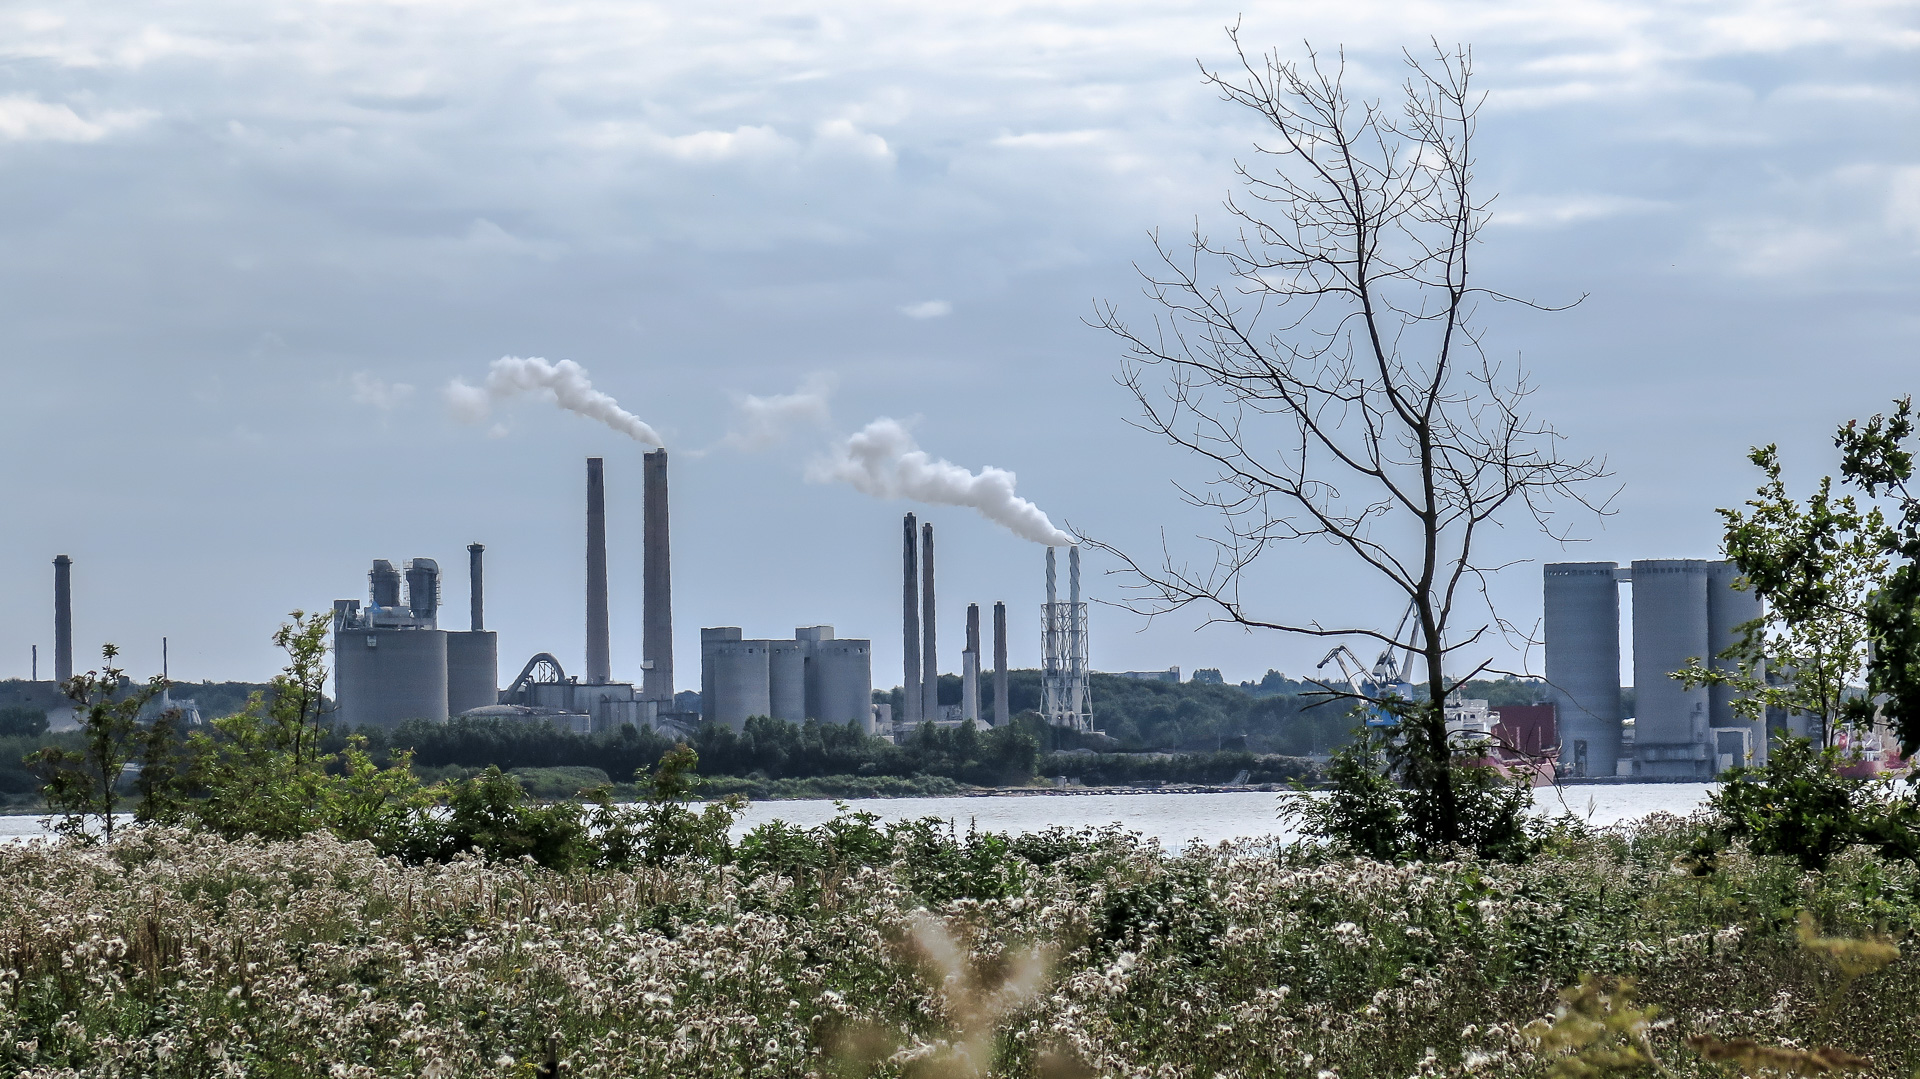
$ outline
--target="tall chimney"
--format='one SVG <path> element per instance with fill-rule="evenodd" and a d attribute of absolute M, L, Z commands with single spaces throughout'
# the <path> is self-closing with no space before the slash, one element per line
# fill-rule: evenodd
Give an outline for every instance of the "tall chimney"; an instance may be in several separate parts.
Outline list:
<path fill-rule="evenodd" d="M 483 580 L 482 559 L 485 546 L 476 542 L 467 546 L 470 557 L 470 631 L 480 632 L 484 629 L 483 606 Z"/>
<path fill-rule="evenodd" d="M 586 624 L 585 684 L 604 685 L 610 681 L 610 646 L 603 465 L 602 458 L 590 457 L 587 462 Z"/>
<path fill-rule="evenodd" d="M 662 711 L 671 711 L 674 692 L 672 614 L 667 472 L 667 451 L 660 449 L 643 455 L 644 492 L 643 497 L 643 658 L 651 663 L 643 672 L 643 699 L 666 703 Z"/>
<path fill-rule="evenodd" d="M 967 608 L 966 629 L 966 646 L 963 653 L 962 672 L 962 718 L 976 722 L 980 719 L 979 697 L 980 643 L 979 607 L 977 603 L 970 603 Z"/>
<path fill-rule="evenodd" d="M 62 684 L 73 676 L 71 569 L 72 561 L 69 556 L 62 554 L 54 559 L 55 575 L 55 643 L 54 680 Z"/>
<path fill-rule="evenodd" d="M 900 720 L 910 730 L 917 729 L 922 720 L 920 682 L 921 677 L 919 590 L 917 549 L 918 529 L 915 514 L 907 513 L 904 518 L 903 551 L 903 699 Z"/>
<path fill-rule="evenodd" d="M 938 703 L 938 664 L 936 642 L 934 563 L 934 542 L 932 524 L 922 524 L 922 612 L 923 640 L 922 646 L 921 711 L 923 720 L 937 720 L 940 715 Z"/>
<path fill-rule="evenodd" d="M 1069 547 L 1069 620 L 1068 624 L 1069 670 L 1074 677 L 1074 683 L 1077 687 L 1083 674 L 1080 664 L 1084 646 L 1082 638 L 1084 622 L 1080 612 L 1081 599 L 1079 550 L 1077 544 Z"/>
<path fill-rule="evenodd" d="M 1004 602 L 996 602 L 994 606 L 994 637 L 993 726 L 1004 726 L 1010 719 L 1007 644 L 1006 606 Z"/>

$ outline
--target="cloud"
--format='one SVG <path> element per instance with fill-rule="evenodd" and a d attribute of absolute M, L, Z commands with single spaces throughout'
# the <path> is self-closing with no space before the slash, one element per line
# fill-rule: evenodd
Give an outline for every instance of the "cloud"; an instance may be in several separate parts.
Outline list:
<path fill-rule="evenodd" d="M 1549 228 L 1666 209 L 1668 204 L 1659 201 L 1623 196 L 1587 193 L 1552 196 L 1503 196 L 1492 206 L 1489 223 L 1498 226 Z"/>
<path fill-rule="evenodd" d="M 755 452 L 782 443 L 796 428 L 826 428 L 832 424 L 828 400 L 830 387 L 826 378 L 817 375 L 810 378 L 793 393 L 764 396 L 740 395 L 735 398 L 735 418 L 721 444 L 745 452 Z"/>
<path fill-rule="evenodd" d="M 414 386 L 404 383 L 390 383 L 364 372 L 355 372 L 351 377 L 351 398 L 354 403 L 371 407 L 384 412 L 390 412 L 404 403 L 414 393 Z"/>
<path fill-rule="evenodd" d="M 826 152 L 890 163 L 895 160 L 895 153 L 883 137 L 860 129 L 848 119 L 835 119 L 819 124 L 816 128 L 813 149 L 816 153 Z"/>
<path fill-rule="evenodd" d="M 93 119 L 84 119 L 66 104 L 48 103 L 29 97 L 14 95 L 0 98 L 0 139 L 19 141 L 93 142 L 143 123 L 155 114 L 147 110 L 112 111 L 100 113 Z"/>
<path fill-rule="evenodd" d="M 930 300 L 902 306 L 898 308 L 899 312 L 909 318 L 920 320 L 944 317 L 952 313 L 952 304 L 945 300 Z"/>

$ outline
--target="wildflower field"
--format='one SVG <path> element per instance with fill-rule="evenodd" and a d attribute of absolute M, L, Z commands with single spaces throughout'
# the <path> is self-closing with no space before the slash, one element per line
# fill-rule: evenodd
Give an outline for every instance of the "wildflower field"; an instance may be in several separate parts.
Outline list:
<path fill-rule="evenodd" d="M 1568 1053 L 1598 1036 L 1538 1024 L 1584 976 L 1632 978 L 1633 1007 L 1616 1023 L 1669 1074 L 1726 1074 L 1687 1045 L 1689 1037 L 1807 1048 L 1832 1046 L 1869 1058 L 1868 1073 L 1909 1076 L 1919 1062 L 1920 986 L 1911 957 L 1890 958 L 1920 915 L 1920 870 L 1855 847 L 1818 872 L 1741 846 L 1700 854 L 1703 823 L 1660 817 L 1623 832 L 1562 834 L 1525 865 L 1469 859 L 1396 865 L 1256 842 L 1167 853 L 1115 831 L 998 837 L 848 815 L 816 829 L 766 825 L 729 850 L 628 869 L 550 871 L 527 859 L 488 862 L 473 854 L 413 865 L 324 831 L 275 842 L 152 826 L 122 830 L 109 844 L 39 843 L 0 848 L 0 1071 L 26 1076 L 1396 1076 L 1594 1074 Z M 1807 946 L 1803 912 L 1823 935 L 1880 941 L 1881 960 L 1849 966 L 1844 953 Z"/>

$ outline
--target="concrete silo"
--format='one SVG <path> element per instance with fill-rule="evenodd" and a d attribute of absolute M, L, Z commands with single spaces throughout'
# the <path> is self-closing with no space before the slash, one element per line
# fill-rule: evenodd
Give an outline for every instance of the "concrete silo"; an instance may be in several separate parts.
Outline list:
<path fill-rule="evenodd" d="M 1714 652 L 1709 615 L 1708 563 L 1702 559 L 1638 560 L 1632 563 L 1634 667 L 1636 695 L 1635 767 L 1641 776 L 1707 776 L 1712 772 L 1708 749 L 1709 694 L 1705 686 L 1688 689 L 1671 675 L 1696 659 L 1705 659 Z"/>
<path fill-rule="evenodd" d="M 836 639 L 831 625 L 796 628 L 795 639 L 807 651 L 806 691 L 808 716 L 824 723 L 843 724 L 856 720 L 871 734 L 892 734 L 873 729 L 871 662 L 871 641 L 863 639 Z"/>
<path fill-rule="evenodd" d="M 1613 562 L 1553 563 L 1544 567 L 1545 672 L 1552 691 L 1560 742 L 1560 762 L 1573 776 L 1614 776 L 1621 749 L 1620 614 L 1617 566 Z"/>
<path fill-rule="evenodd" d="M 767 654 L 769 715 L 774 718 L 798 724 L 811 717 L 807 707 L 807 659 L 805 647 L 798 640 L 767 640 L 758 642 L 765 646 Z"/>
<path fill-rule="evenodd" d="M 1737 669 L 1737 662 L 1719 657 L 1741 640 L 1741 625 L 1763 617 L 1764 606 L 1758 595 L 1750 589 L 1736 589 L 1733 582 L 1741 576 L 1738 566 L 1729 561 L 1715 561 L 1708 564 L 1708 609 L 1711 664 L 1713 669 L 1731 672 Z M 1732 707 L 1736 695 L 1731 688 L 1716 686 L 1708 689 L 1710 726 L 1716 732 L 1713 736 L 1715 772 L 1730 766 L 1761 765 L 1767 761 L 1767 734 L 1764 719 L 1747 720 L 1737 716 Z M 1718 732 L 1745 732 L 1741 738 Z"/>
<path fill-rule="evenodd" d="M 484 630 L 482 563 L 483 546 L 477 543 L 469 546 L 470 560 L 470 630 L 465 632 L 448 632 L 448 715 L 455 716 L 474 708 L 493 706 L 498 703 L 498 634 Z"/>
<path fill-rule="evenodd" d="M 702 669 L 702 710 L 705 721 L 727 724 L 739 731 L 750 716 L 766 716 L 771 714 L 768 644 L 763 640 L 745 640 L 736 626 L 701 629 Z"/>

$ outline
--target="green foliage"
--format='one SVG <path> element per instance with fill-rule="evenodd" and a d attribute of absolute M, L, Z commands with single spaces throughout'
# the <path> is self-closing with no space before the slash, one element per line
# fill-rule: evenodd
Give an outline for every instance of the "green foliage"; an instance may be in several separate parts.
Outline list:
<path fill-rule="evenodd" d="M 1764 720 L 1770 709 L 1805 716 L 1817 725 L 1816 737 L 1826 746 L 1843 726 L 1861 727 L 1872 718 L 1849 688 L 1863 675 L 1868 656 L 1868 626 L 1865 613 L 1869 595 L 1884 576 L 1888 564 L 1876 538 L 1887 528 L 1879 508 L 1861 509 L 1851 495 L 1834 497 L 1831 478 L 1823 478 L 1803 507 L 1786 492 L 1776 445 L 1752 449 L 1748 457 L 1766 476 L 1745 510 L 1720 509 L 1726 527 L 1724 552 L 1744 574 L 1735 586 L 1750 589 L 1766 604 L 1766 615 L 1739 627 L 1742 638 L 1721 655 L 1730 668 L 1699 657 L 1672 676 L 1689 686 L 1710 685 L 1732 689 L 1734 711 L 1749 719 Z"/>
<path fill-rule="evenodd" d="M 1450 835 L 1441 825 L 1442 818 L 1433 805 L 1433 790 L 1404 782 L 1407 753 L 1386 735 L 1362 731 L 1354 744 L 1335 753 L 1328 769 L 1328 790 L 1317 795 L 1301 784 L 1283 805 L 1281 815 L 1307 837 L 1329 843 L 1334 850 L 1384 861 L 1421 860 L 1447 856 L 1460 846 L 1486 858 L 1523 861 L 1538 847 L 1537 838 L 1529 832 L 1530 788 L 1464 758 L 1454 760 L 1447 776 L 1458 815 L 1458 831 Z"/>
<path fill-rule="evenodd" d="M 1920 497 L 1910 488 L 1914 458 L 1908 443 L 1915 433 L 1911 397 L 1896 399 L 1891 415 L 1875 415 L 1864 424 L 1849 420 L 1836 434 L 1836 446 L 1842 451 L 1842 477 L 1872 498 L 1887 497 L 1892 503 L 1893 514 L 1871 538 L 1881 552 L 1894 561 L 1893 568 L 1877 581 L 1866 601 L 1865 618 L 1874 649 L 1868 663 L 1867 691 L 1879 702 L 1880 713 L 1897 729 L 1906 755 L 1920 749 Z"/>
<path fill-rule="evenodd" d="M 70 749 L 55 745 L 42 747 L 27 759 L 43 782 L 42 797 L 58 818 L 54 829 L 63 836 L 78 838 L 88 837 L 88 821 L 95 822 L 104 838 L 112 840 L 115 815 L 120 804 L 120 787 L 126 767 L 138 758 L 142 745 L 138 717 L 146 702 L 161 692 L 164 682 L 156 676 L 143 686 L 133 687 L 114 663 L 119 651 L 112 643 L 102 647 L 102 668 L 73 676 L 61 688 L 74 704 L 81 729 L 80 748 Z"/>
<path fill-rule="evenodd" d="M 287 664 L 265 692 L 253 694 L 239 712 L 211 721 L 211 729 L 193 732 L 179 768 L 181 794 L 157 803 L 147 818 L 165 821 L 189 818 L 196 824 L 229 838 L 247 835 L 270 839 L 288 838 L 328 827 L 371 838 L 376 827 L 404 819 L 407 809 L 427 800 L 403 759 L 386 770 L 375 766 L 364 741 L 346 743 L 347 759 L 343 767 L 339 754 L 325 752 L 323 723 L 329 614 L 296 612 L 275 633 L 274 642 L 287 655 Z"/>
<path fill-rule="evenodd" d="M 492 862 L 528 858 L 547 868 L 565 871 L 589 864 L 591 851 L 583 807 L 576 803 L 532 804 L 523 786 L 497 768 L 489 767 L 480 775 L 450 783 L 440 790 L 446 812 L 413 814 L 406 830 L 386 843 L 410 862 L 447 861 L 462 853 L 477 852 Z"/>
<path fill-rule="evenodd" d="M 1744 838 L 1757 853 L 1792 857 L 1808 869 L 1823 869 L 1849 844 L 1873 845 L 1889 857 L 1920 858 L 1920 798 L 1912 791 L 1897 793 L 1891 781 L 1847 778 L 1837 772 L 1842 762 L 1834 749 L 1819 750 L 1807 739 L 1778 740 L 1767 763 L 1760 768 L 1736 768 L 1724 776 L 1721 789 L 1709 797 L 1709 805 L 1719 825 L 1728 837 Z"/>
<path fill-rule="evenodd" d="M 1005 728 L 970 731 L 934 728 L 916 733 L 904 746 L 868 735 L 860 724 L 791 723 L 766 717 L 749 717 L 739 732 L 724 724 L 703 724 L 688 740 L 707 776 L 750 777 L 759 781 L 801 780 L 828 777 L 894 777 L 937 776 L 980 785 L 1024 785 L 1034 776 L 1042 734 L 1036 720 L 1019 720 Z M 596 768 L 610 776 L 632 775 L 674 749 L 675 742 L 657 733 L 629 728 L 586 736 L 543 724 L 491 719 L 455 719 L 447 724 L 406 724 L 392 732 L 363 732 L 386 740 L 388 745 L 413 749 L 415 763 L 424 768 L 497 766 L 509 772 L 525 769 Z"/>
<path fill-rule="evenodd" d="M 1048 754 L 1040 759 L 1040 773 L 1043 777 L 1063 775 L 1077 778 L 1086 785 L 1111 785 L 1165 783 L 1226 784 L 1244 770 L 1247 784 L 1259 784 L 1318 781 L 1318 770 L 1313 763 L 1298 757 L 1232 752 L 1179 754 L 1171 755 L 1076 752 Z"/>
<path fill-rule="evenodd" d="M 29 705 L 15 704 L 0 707 L 0 738 L 36 737 L 48 730 L 47 710 Z"/>
<path fill-rule="evenodd" d="M 729 830 L 746 805 L 738 796 L 723 797 L 696 810 L 689 805 L 703 784 L 698 775 L 699 758 L 697 752 L 682 742 L 666 752 L 651 773 L 643 770 L 635 776 L 647 791 L 644 802 L 637 806 L 614 806 L 603 791 L 597 794 L 588 818 L 595 846 L 594 864 L 609 868 L 627 868 L 638 865 L 661 866 L 692 858 L 719 865 L 732 857 Z"/>

